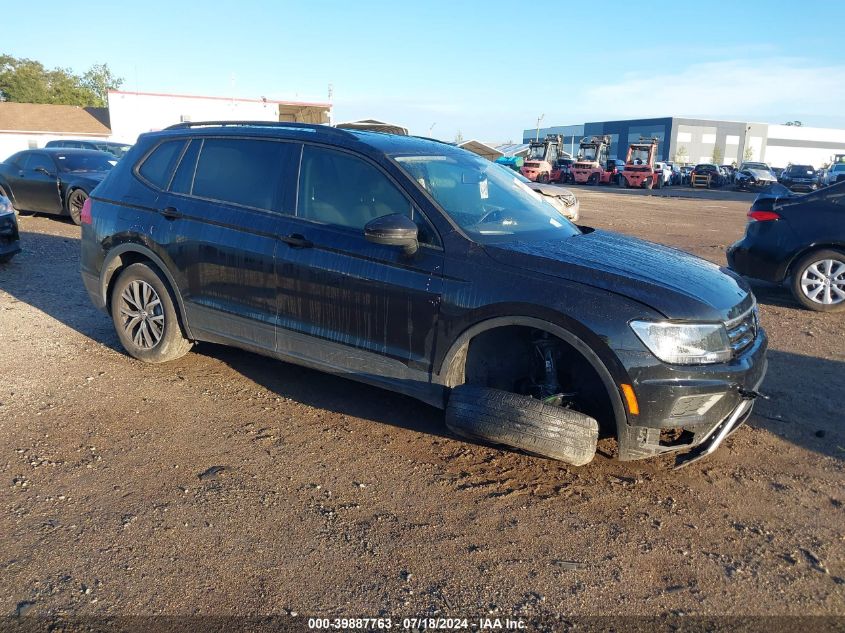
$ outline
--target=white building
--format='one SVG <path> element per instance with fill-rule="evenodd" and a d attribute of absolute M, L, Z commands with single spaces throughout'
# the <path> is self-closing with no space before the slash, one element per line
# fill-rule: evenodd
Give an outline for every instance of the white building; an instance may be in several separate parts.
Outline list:
<path fill-rule="evenodd" d="M 180 122 L 195 121 L 243 120 L 254 121 L 289 121 L 307 123 L 331 124 L 331 104 L 310 102 L 278 101 L 263 99 L 252 99 L 114 91 L 108 91 L 108 101 L 112 135 L 111 140 L 134 143 L 140 133 L 158 130 Z"/>
<path fill-rule="evenodd" d="M 78 106 L 0 102 L 0 161 L 21 150 L 43 147 L 47 141 L 58 139 L 70 139 L 105 140 L 110 137 L 111 131 L 108 126 L 108 111 L 104 108 L 83 108 Z"/>

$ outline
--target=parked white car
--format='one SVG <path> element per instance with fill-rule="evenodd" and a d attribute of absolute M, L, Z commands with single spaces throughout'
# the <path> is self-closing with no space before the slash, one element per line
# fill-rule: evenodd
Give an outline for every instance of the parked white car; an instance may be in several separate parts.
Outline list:
<path fill-rule="evenodd" d="M 826 186 L 834 184 L 841 181 L 845 181 L 845 163 L 834 163 L 826 169 L 821 177 L 821 185 Z"/>
<path fill-rule="evenodd" d="M 669 164 L 662 162 L 655 162 L 654 165 L 655 173 L 660 174 L 661 180 L 660 187 L 670 185 L 672 180 L 672 168 Z"/>

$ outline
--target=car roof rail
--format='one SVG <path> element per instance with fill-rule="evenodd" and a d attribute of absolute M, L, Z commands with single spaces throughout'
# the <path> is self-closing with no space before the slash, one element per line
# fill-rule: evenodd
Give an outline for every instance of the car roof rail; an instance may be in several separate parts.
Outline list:
<path fill-rule="evenodd" d="M 273 121 L 220 120 L 213 121 L 183 122 L 169 126 L 164 130 L 173 130 L 188 129 L 200 127 L 263 127 L 297 129 L 309 130 L 338 135 L 348 138 L 355 138 L 355 135 L 346 130 L 326 125 L 295 122 Z"/>

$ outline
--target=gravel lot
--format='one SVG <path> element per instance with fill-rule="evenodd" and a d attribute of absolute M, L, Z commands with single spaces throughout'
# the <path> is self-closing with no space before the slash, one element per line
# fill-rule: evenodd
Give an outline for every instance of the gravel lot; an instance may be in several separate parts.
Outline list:
<path fill-rule="evenodd" d="M 600 456 L 582 468 L 459 441 L 444 428 L 441 412 L 410 399 L 237 350 L 205 344 L 175 363 L 149 367 L 123 354 L 108 317 L 92 308 L 78 276 L 78 228 L 62 220 L 23 216 L 20 221 L 24 251 L 0 271 L 0 501 L 0 613 L 41 615 L 214 614 L 305 616 L 534 616 L 541 614 L 845 615 L 845 433 L 841 424 L 845 387 L 845 315 L 821 315 L 799 309 L 784 289 L 755 284 L 771 343 L 769 374 L 762 389 L 772 400 L 760 402 L 750 422 L 709 458 L 675 473 L 671 457 L 625 464 Z M 584 223 L 666 243 L 723 264 L 725 248 L 742 234 L 749 195 L 691 191 L 694 200 L 592 187 L 578 189 Z"/>

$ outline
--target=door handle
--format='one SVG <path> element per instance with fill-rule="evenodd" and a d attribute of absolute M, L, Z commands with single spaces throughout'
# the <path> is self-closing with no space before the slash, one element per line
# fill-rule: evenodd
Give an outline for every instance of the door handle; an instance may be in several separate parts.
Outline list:
<path fill-rule="evenodd" d="M 308 248 L 313 247 L 313 242 L 305 238 L 300 234 L 290 234 L 292 235 L 284 236 L 280 237 L 280 240 L 286 243 L 290 246 L 294 248 Z"/>
<path fill-rule="evenodd" d="M 183 217 L 183 214 L 178 211 L 175 207 L 169 206 L 160 211 L 162 216 L 169 220 L 178 219 Z"/>

